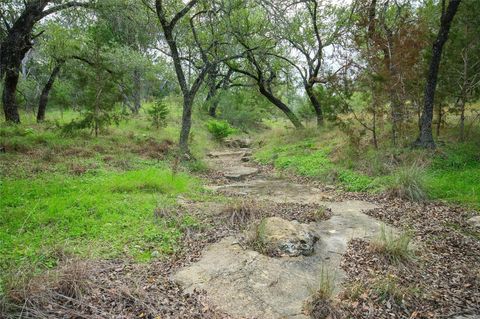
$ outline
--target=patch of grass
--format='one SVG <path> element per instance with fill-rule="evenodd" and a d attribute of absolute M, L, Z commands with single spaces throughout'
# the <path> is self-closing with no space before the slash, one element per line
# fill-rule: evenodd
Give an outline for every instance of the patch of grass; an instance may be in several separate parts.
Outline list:
<path fill-rule="evenodd" d="M 284 170 L 288 170 L 300 175 L 330 183 L 340 183 L 347 191 L 362 191 L 374 188 L 375 184 L 373 179 L 363 174 L 337 166 L 330 159 L 330 152 L 329 148 L 318 148 L 313 140 L 307 138 L 307 140 L 291 144 L 280 146 L 267 146 L 255 154 L 255 159 L 261 163 L 266 164 L 271 163 L 277 168 Z"/>
<path fill-rule="evenodd" d="M 182 220 L 177 224 L 162 224 L 156 223 L 151 211 L 160 203 L 166 206 L 175 204 L 175 195 L 188 192 L 193 194 L 201 192 L 198 181 L 184 173 L 172 174 L 171 170 L 159 168 L 149 168 L 120 173 L 106 171 L 78 176 L 62 175 L 41 175 L 33 179 L 3 179 L 0 183 L 2 198 L 0 202 L 0 269 L 4 271 L 25 263 L 35 264 L 42 268 L 55 266 L 57 259 L 54 247 L 59 247 L 69 253 L 84 255 L 100 256 L 106 258 L 125 256 L 143 260 L 154 250 L 166 253 L 174 251 L 181 234 L 182 223 L 190 221 Z"/>
<path fill-rule="evenodd" d="M 230 225 L 237 228 L 243 228 L 250 222 L 260 218 L 262 216 L 263 210 L 260 203 L 250 199 L 240 199 L 228 204 L 223 210 L 222 214 Z M 258 240 L 262 240 L 258 237 L 262 235 L 262 229 L 258 225 L 256 236 Z M 263 244 L 259 243 L 257 244 L 261 246 Z"/>
<path fill-rule="evenodd" d="M 329 219 L 331 216 L 331 209 L 325 206 L 321 205 L 319 207 L 313 210 L 306 213 L 307 220 L 310 222 L 318 222 Z"/>
<path fill-rule="evenodd" d="M 403 304 L 405 299 L 407 300 L 418 295 L 418 289 L 413 287 L 406 286 L 401 284 L 396 276 L 392 274 L 388 274 L 384 277 L 376 278 L 375 282 L 372 285 L 372 290 L 381 300 L 386 301 L 393 302 L 399 305 Z"/>
<path fill-rule="evenodd" d="M 332 275 L 329 271 L 322 268 L 320 276 L 320 282 L 318 290 L 311 296 L 309 301 L 306 306 L 306 312 L 314 319 L 319 319 L 334 318 L 336 312 L 332 302 L 335 287 L 334 284 L 334 279 Z"/>
<path fill-rule="evenodd" d="M 386 191 L 391 195 L 404 199 L 421 202 L 426 200 L 427 196 L 425 178 L 425 174 L 424 169 L 414 164 L 415 165 L 400 168 L 394 173 L 393 177 L 386 187 Z"/>
<path fill-rule="evenodd" d="M 411 234 L 407 232 L 403 232 L 399 234 L 394 234 L 393 231 L 387 231 L 384 224 L 382 225 L 380 233 L 377 239 L 370 244 L 374 251 L 384 256 L 389 262 L 393 263 L 397 263 L 406 262 L 410 260 L 414 257 L 414 252 L 412 246 L 411 247 L 412 238 Z"/>

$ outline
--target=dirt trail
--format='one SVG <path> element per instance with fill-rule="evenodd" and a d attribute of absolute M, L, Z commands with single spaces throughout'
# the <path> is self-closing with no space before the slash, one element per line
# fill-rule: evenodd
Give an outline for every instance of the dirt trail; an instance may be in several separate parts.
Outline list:
<path fill-rule="evenodd" d="M 306 184 L 296 183 L 287 179 L 275 177 L 272 173 L 263 171 L 248 159 L 252 152 L 247 148 L 210 153 L 209 163 L 212 168 L 227 178 L 226 182 L 209 186 L 210 189 L 232 196 L 246 196 L 259 200 L 276 203 L 321 204 L 331 209 L 332 215 L 328 220 L 310 223 L 308 226 L 319 239 L 315 244 L 313 255 L 294 257 L 270 257 L 241 245 L 238 238 L 233 236 L 225 238 L 205 249 L 200 260 L 180 270 L 174 275 L 174 279 L 188 291 L 205 290 L 209 299 L 216 307 L 235 317 L 242 318 L 308 318 L 304 310 L 306 301 L 320 286 L 323 277 L 329 276 L 338 292 L 345 274 L 340 267 L 342 254 L 346 251 L 348 242 L 354 238 L 371 238 L 377 236 L 381 228 L 381 222 L 363 213 L 364 211 L 380 207 L 375 204 L 358 200 L 338 201 L 332 200 L 332 195 Z"/>

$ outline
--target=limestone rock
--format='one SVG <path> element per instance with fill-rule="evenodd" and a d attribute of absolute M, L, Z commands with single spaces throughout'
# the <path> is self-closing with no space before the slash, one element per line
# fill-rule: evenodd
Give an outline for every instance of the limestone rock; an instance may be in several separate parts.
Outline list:
<path fill-rule="evenodd" d="M 318 237 L 310 231 L 308 225 L 298 223 L 297 221 L 290 221 L 277 217 L 268 217 L 258 227 L 258 238 L 265 247 L 268 252 L 276 256 L 285 256 L 294 257 L 302 255 L 307 256 L 313 254 L 314 246 L 315 243 L 318 239 Z"/>
<path fill-rule="evenodd" d="M 480 215 L 478 215 L 473 217 L 469 219 L 468 218 L 468 223 L 475 228 L 480 230 Z"/>
<path fill-rule="evenodd" d="M 224 176 L 229 179 L 236 180 L 240 180 L 258 173 L 258 169 L 253 167 L 241 166 L 234 166 L 224 173 Z"/>
<path fill-rule="evenodd" d="M 251 147 L 252 143 L 251 139 L 246 137 L 247 138 L 231 138 L 226 140 L 225 143 L 227 147 L 236 148 L 247 148 Z"/>

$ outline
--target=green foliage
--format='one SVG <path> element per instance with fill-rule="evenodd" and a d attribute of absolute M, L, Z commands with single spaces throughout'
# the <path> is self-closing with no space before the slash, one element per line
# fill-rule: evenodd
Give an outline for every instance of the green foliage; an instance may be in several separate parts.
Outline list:
<path fill-rule="evenodd" d="M 167 105 L 164 101 L 160 100 L 155 102 L 151 108 L 147 110 L 147 112 L 150 117 L 151 122 L 154 127 L 158 129 L 161 127 L 165 127 L 167 123 L 167 117 L 169 113 L 169 110 Z"/>
<path fill-rule="evenodd" d="M 346 190 L 353 191 L 364 191 L 376 187 L 373 179 L 363 174 L 351 170 L 336 166 L 329 158 L 330 152 L 328 148 L 317 148 L 313 139 L 307 139 L 307 140 L 282 146 L 274 146 L 266 147 L 255 154 L 255 159 L 264 164 L 271 163 L 278 168 L 292 171 L 303 176 L 322 180 L 326 182 L 337 182 L 344 186 Z"/>
<path fill-rule="evenodd" d="M 247 131 L 261 127 L 262 119 L 269 117 L 272 109 L 272 105 L 262 97 L 259 97 L 258 93 L 245 90 L 238 91 L 231 90 L 221 94 L 219 98 L 219 105 L 217 111 L 219 118 L 224 120 L 233 126 L 243 131 Z"/>
<path fill-rule="evenodd" d="M 155 168 L 148 168 L 121 173 L 115 172 L 101 172 L 94 175 L 86 174 L 79 177 L 64 175 L 41 175 L 33 179 L 3 179 L 0 185 L 2 192 L 2 200 L 0 204 L 1 225 L 0 230 L 0 269 L 4 270 L 23 263 L 30 263 L 44 267 L 52 267 L 56 262 L 55 248 L 60 247 L 70 253 L 108 257 L 126 255 L 142 260 L 154 250 L 166 253 L 174 251 L 181 234 L 179 224 L 157 224 L 152 213 L 154 208 L 160 204 L 170 206 L 176 204 L 173 195 L 187 192 L 193 194 L 199 191 L 198 181 L 183 173 L 172 174 L 171 170 Z"/>
<path fill-rule="evenodd" d="M 235 133 L 237 131 L 229 125 L 226 121 L 217 120 L 211 119 L 213 120 L 209 120 L 206 124 L 207 129 L 210 133 L 217 141 L 221 141 L 225 139 L 227 137 Z"/>
<path fill-rule="evenodd" d="M 73 120 L 67 124 L 63 125 L 61 128 L 62 134 L 71 136 L 75 134 L 79 131 L 85 129 L 90 129 L 92 135 L 94 132 L 97 137 L 99 132 L 114 124 L 118 126 L 120 123 L 120 121 L 126 118 L 126 114 L 119 112 L 110 111 L 94 109 L 93 110 L 89 110 L 83 113 L 83 117 L 79 119 Z"/>
<path fill-rule="evenodd" d="M 405 167 L 400 168 L 395 172 L 391 181 L 387 187 L 387 192 L 397 197 L 409 200 L 416 201 L 423 201 L 427 199 L 426 185 L 425 180 L 425 173 L 424 169 L 414 163 L 413 165 Z"/>

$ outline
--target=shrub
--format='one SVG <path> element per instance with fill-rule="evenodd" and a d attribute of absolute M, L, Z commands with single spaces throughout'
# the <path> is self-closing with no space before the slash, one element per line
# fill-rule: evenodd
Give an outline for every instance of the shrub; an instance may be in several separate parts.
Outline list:
<path fill-rule="evenodd" d="M 424 173 L 421 168 L 414 164 L 414 165 L 407 167 L 400 168 L 394 175 L 393 178 L 387 187 L 387 192 L 391 195 L 401 198 L 414 201 L 423 201 L 427 199 L 426 187 L 424 177 Z"/>
<path fill-rule="evenodd" d="M 410 245 L 412 240 L 411 234 L 407 232 L 403 232 L 397 235 L 396 235 L 391 231 L 387 232 L 384 225 L 381 228 L 379 237 L 374 241 L 372 243 L 373 250 L 385 256 L 390 262 L 397 263 L 407 261 L 413 257 L 413 250 Z"/>
<path fill-rule="evenodd" d="M 166 120 L 169 113 L 168 107 L 166 103 L 165 102 L 160 100 L 161 101 L 156 101 L 151 109 L 147 110 L 147 112 L 150 118 L 151 122 L 154 127 L 158 129 L 161 127 L 165 127 L 166 125 Z"/>
<path fill-rule="evenodd" d="M 225 121 L 213 120 L 211 120 L 207 122 L 207 129 L 209 132 L 216 140 L 221 141 L 223 140 L 230 135 L 234 133 L 235 133 L 235 129 L 234 129 Z"/>

